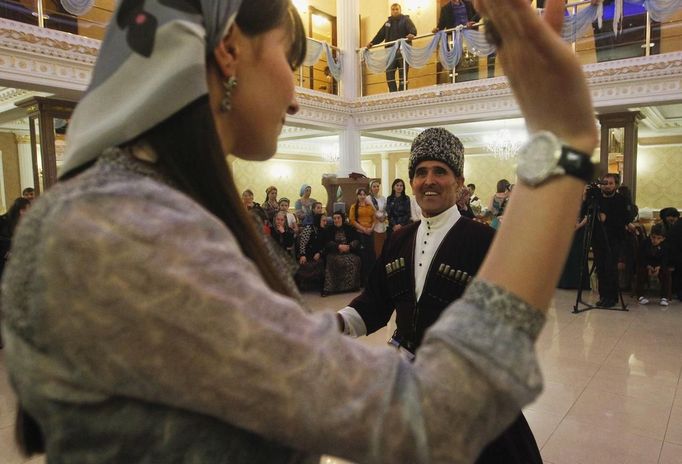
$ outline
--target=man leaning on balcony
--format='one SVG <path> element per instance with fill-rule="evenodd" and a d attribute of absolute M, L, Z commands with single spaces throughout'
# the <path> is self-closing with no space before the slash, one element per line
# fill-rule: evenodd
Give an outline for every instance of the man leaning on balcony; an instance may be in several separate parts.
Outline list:
<path fill-rule="evenodd" d="M 367 49 L 384 41 L 390 42 L 405 38 L 410 39 L 415 38 L 417 31 L 414 24 L 408 15 L 402 15 L 400 4 L 394 3 L 391 7 L 391 14 L 386 22 L 379 30 L 373 39 L 367 45 Z M 406 82 L 409 66 L 405 61 L 400 51 L 397 51 L 396 56 L 392 63 L 386 68 L 386 74 L 387 84 L 390 92 L 401 91 L 406 89 Z M 395 72 L 398 72 L 399 85 L 396 86 Z"/>
<path fill-rule="evenodd" d="M 478 28 L 474 25 L 481 19 L 479 15 L 474 8 L 473 2 L 466 0 L 451 0 L 441 7 L 439 16 L 438 25 L 431 31 L 435 33 L 441 30 L 450 29 L 462 25 L 468 28 Z M 478 67 L 476 63 L 467 63 L 463 55 L 461 59 L 456 67 L 457 81 L 466 81 L 478 79 Z M 494 54 L 487 57 L 488 77 L 494 77 L 495 56 Z"/>

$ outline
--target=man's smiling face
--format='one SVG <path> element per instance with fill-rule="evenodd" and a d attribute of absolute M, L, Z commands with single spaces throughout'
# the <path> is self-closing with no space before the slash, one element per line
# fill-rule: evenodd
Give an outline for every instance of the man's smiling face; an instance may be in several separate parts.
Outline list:
<path fill-rule="evenodd" d="M 421 162 L 417 165 L 413 179 L 410 181 L 417 203 L 422 210 L 422 214 L 426 217 L 431 217 L 439 214 L 453 206 L 456 202 L 458 189 L 463 185 L 463 178 L 455 176 L 450 167 L 446 164 L 439 161 L 427 160 Z"/>

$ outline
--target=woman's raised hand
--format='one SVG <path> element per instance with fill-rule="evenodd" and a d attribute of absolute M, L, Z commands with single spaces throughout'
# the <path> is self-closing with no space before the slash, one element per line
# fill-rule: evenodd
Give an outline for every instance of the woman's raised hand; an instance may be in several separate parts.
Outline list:
<path fill-rule="evenodd" d="M 476 0 L 476 9 L 484 16 L 491 20 L 501 40 L 498 46 L 498 55 L 531 133 L 547 129 L 573 147 L 590 154 L 597 145 L 597 133 L 593 107 L 586 81 L 579 63 L 568 44 L 558 36 L 563 23 L 564 0 L 548 0 L 542 17 L 538 16 L 527 0 Z"/>

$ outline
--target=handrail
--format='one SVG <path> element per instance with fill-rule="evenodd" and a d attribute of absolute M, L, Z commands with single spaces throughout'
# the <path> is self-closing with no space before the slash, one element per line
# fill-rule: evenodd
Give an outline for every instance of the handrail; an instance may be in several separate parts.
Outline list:
<path fill-rule="evenodd" d="M 484 25 L 484 23 L 482 20 L 469 26 L 464 25 L 442 30 L 437 32 L 445 32 L 447 33 L 452 32 L 458 29 L 478 27 Z M 566 9 L 570 8 L 574 8 L 578 6 L 592 3 L 592 0 L 583 0 L 579 1 L 565 4 Z M 415 40 L 428 37 L 435 36 L 436 33 L 431 32 L 426 34 L 419 35 L 409 40 Z M 392 41 L 379 43 L 382 46 L 387 46 L 392 45 L 404 39 L 403 38 Z M 367 49 L 367 47 L 360 47 L 356 49 L 356 53 L 363 51 Z M 543 9 L 536 8 L 537 11 L 542 11 Z"/>
<path fill-rule="evenodd" d="M 308 37 L 305 39 L 310 40 L 316 42 L 323 45 L 326 44 L 331 48 L 339 51 L 342 50 L 338 47 L 328 43 L 328 42 L 316 39 L 311 37 Z"/>

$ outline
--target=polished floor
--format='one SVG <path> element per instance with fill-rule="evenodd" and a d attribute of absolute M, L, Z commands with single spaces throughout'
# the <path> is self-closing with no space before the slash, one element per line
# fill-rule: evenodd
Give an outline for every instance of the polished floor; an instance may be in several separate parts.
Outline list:
<path fill-rule="evenodd" d="M 680 377 L 682 369 L 682 303 L 674 300 L 668 308 L 659 307 L 657 298 L 644 307 L 629 299 L 630 312 L 595 310 L 579 314 L 572 314 L 575 292 L 559 290 L 549 313 L 547 323 L 537 343 L 537 348 L 545 379 L 545 390 L 538 400 L 524 410 L 536 437 L 546 464 L 682 464 L 682 385 Z M 6 378 L 4 360 L 0 350 L 0 464 L 43 463 L 43 458 L 22 459 L 13 444 L 13 426 L 15 402 Z M 310 294 L 305 297 L 313 310 L 333 310 L 344 306 L 353 295 L 335 295 L 325 298 Z M 373 345 L 383 345 L 388 337 L 388 329 L 360 341 Z M 344 461 L 325 456 L 323 464 L 339 464 Z"/>

